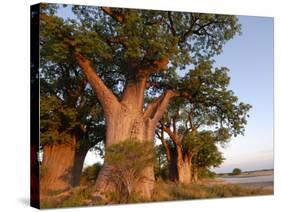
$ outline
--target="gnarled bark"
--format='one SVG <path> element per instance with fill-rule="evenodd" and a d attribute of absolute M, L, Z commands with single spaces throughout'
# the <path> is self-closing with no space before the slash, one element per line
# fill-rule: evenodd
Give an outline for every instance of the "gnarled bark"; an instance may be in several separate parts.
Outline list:
<path fill-rule="evenodd" d="M 131 109 L 125 105 L 122 105 L 122 107 L 116 108 L 116 111 L 113 116 L 107 120 L 107 128 L 106 149 L 112 145 L 126 140 L 131 138 L 136 139 L 142 142 L 152 142 L 155 127 L 153 123 L 149 120 L 144 120 L 141 112 Z M 96 182 L 96 186 L 97 190 L 103 193 L 112 192 L 116 191 L 115 186 L 110 179 L 112 169 L 105 160 L 104 165 L 102 169 L 99 174 L 98 178 Z M 154 176 L 153 167 L 149 166 L 142 171 L 143 179 L 136 187 L 138 192 L 142 194 L 143 197 L 150 198 L 154 187 Z"/>

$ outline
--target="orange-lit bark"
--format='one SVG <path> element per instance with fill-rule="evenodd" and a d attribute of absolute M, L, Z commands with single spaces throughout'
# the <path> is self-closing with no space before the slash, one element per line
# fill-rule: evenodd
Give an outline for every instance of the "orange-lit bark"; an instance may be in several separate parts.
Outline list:
<path fill-rule="evenodd" d="M 64 191 L 72 187 L 72 175 L 73 167 L 75 156 L 75 149 L 76 139 L 74 136 L 71 143 L 53 144 L 52 145 L 48 144 L 43 147 L 42 175 L 40 182 L 40 189 L 43 195 L 47 195 L 53 192 Z"/>

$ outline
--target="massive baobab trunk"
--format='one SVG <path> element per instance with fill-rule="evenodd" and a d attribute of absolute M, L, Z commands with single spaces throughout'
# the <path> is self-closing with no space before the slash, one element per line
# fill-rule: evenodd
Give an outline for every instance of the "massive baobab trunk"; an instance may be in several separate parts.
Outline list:
<path fill-rule="evenodd" d="M 152 120 L 145 118 L 142 109 L 143 102 L 137 102 L 139 101 L 143 101 L 138 99 L 138 89 L 145 89 L 140 87 L 138 83 L 135 83 L 135 85 L 127 85 L 125 92 L 123 96 L 123 100 L 121 104 L 117 104 L 112 110 L 111 114 L 106 120 L 106 149 L 112 145 L 126 140 L 131 138 L 137 140 L 141 142 L 152 142 L 154 136 L 155 124 Z M 143 174 L 142 181 L 136 186 L 137 191 L 141 193 L 145 198 L 150 198 L 154 187 L 154 177 L 153 166 L 150 166 L 143 170 L 142 176 Z M 114 190 L 114 186 L 109 178 L 112 169 L 108 166 L 106 161 L 98 177 L 96 184 L 97 190 L 104 192 L 110 191 Z"/>
<path fill-rule="evenodd" d="M 43 156 L 42 169 L 43 175 L 40 182 L 40 188 L 43 194 L 48 194 L 48 192 L 57 191 L 63 191 L 79 185 L 83 166 L 86 155 L 88 151 L 88 148 L 77 150 L 77 141 L 75 135 L 72 138 L 72 143 L 52 144 L 53 145 L 48 144 L 43 147 L 43 151 L 44 155 Z"/>
<path fill-rule="evenodd" d="M 72 187 L 72 174 L 75 155 L 76 139 L 74 136 L 71 143 L 53 144 L 46 144 L 43 148 L 42 175 L 40 182 L 40 189 L 42 193 L 47 195 L 49 192 L 58 191 L 64 191 Z"/>
<path fill-rule="evenodd" d="M 152 70 L 156 72 L 166 66 L 169 60 L 165 59 L 153 62 L 153 66 L 144 70 L 136 70 L 136 67 L 131 67 L 128 64 L 128 68 L 132 74 L 127 80 L 121 97 L 119 100 L 107 87 L 98 75 L 90 61 L 82 55 L 76 52 L 76 59 L 83 71 L 96 94 L 101 104 L 105 114 L 106 124 L 106 145 L 105 150 L 112 145 L 126 140 L 131 138 L 139 140 L 141 142 L 152 142 L 157 124 L 163 113 L 166 109 L 171 98 L 180 95 L 177 93 L 169 90 L 149 104 L 144 111 L 144 94 L 146 87 L 149 74 Z M 142 171 L 142 180 L 137 186 L 137 191 L 145 198 L 151 198 L 155 183 L 153 166 L 149 166 Z M 105 160 L 104 165 L 98 177 L 96 184 L 97 190 L 102 193 L 105 193 L 117 190 L 108 176 L 111 176 L 112 169 Z"/>

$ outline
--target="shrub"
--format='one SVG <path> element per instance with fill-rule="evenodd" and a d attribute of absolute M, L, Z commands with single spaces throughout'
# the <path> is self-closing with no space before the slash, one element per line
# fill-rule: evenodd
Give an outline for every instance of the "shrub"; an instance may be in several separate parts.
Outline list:
<path fill-rule="evenodd" d="M 125 196 L 128 200 L 132 194 L 136 195 L 135 190 L 137 183 L 143 180 L 142 172 L 147 166 L 153 165 L 154 161 L 153 142 L 149 141 L 141 141 L 134 139 L 128 139 L 117 144 L 111 145 L 107 150 L 105 157 L 106 160 L 111 167 L 113 171 L 111 176 L 109 176 L 115 185 L 120 196 Z"/>

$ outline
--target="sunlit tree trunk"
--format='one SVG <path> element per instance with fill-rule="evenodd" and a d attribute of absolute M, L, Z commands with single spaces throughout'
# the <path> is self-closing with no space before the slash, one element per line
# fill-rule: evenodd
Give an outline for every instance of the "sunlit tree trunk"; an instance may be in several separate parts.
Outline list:
<path fill-rule="evenodd" d="M 139 91 L 137 90 L 141 88 L 144 92 L 144 87 L 137 83 L 133 85 L 127 85 L 121 104 L 115 106 L 110 116 L 111 117 L 107 117 L 106 124 L 107 128 L 106 131 L 106 142 L 105 155 L 106 153 L 106 149 L 112 145 L 112 144 L 116 144 L 131 138 L 136 139 L 141 142 L 152 142 L 154 137 L 155 123 L 149 119 L 145 119 L 144 115 L 142 111 L 143 100 L 137 96 Z M 150 198 L 154 187 L 154 175 L 153 166 L 148 166 L 143 170 L 142 175 L 142 180 L 138 183 L 136 187 L 136 191 L 142 194 L 143 197 Z M 109 191 L 114 191 L 116 190 L 110 179 L 112 168 L 108 165 L 106 160 L 96 182 L 97 190 L 101 191 L 105 193 Z"/>
<path fill-rule="evenodd" d="M 42 176 L 40 182 L 40 189 L 43 194 L 50 194 L 54 192 L 59 192 L 64 191 L 72 187 L 72 174 L 75 155 L 76 139 L 73 135 L 71 143 L 53 144 L 48 144 L 43 147 L 43 159 L 41 167 L 41 172 Z"/>

